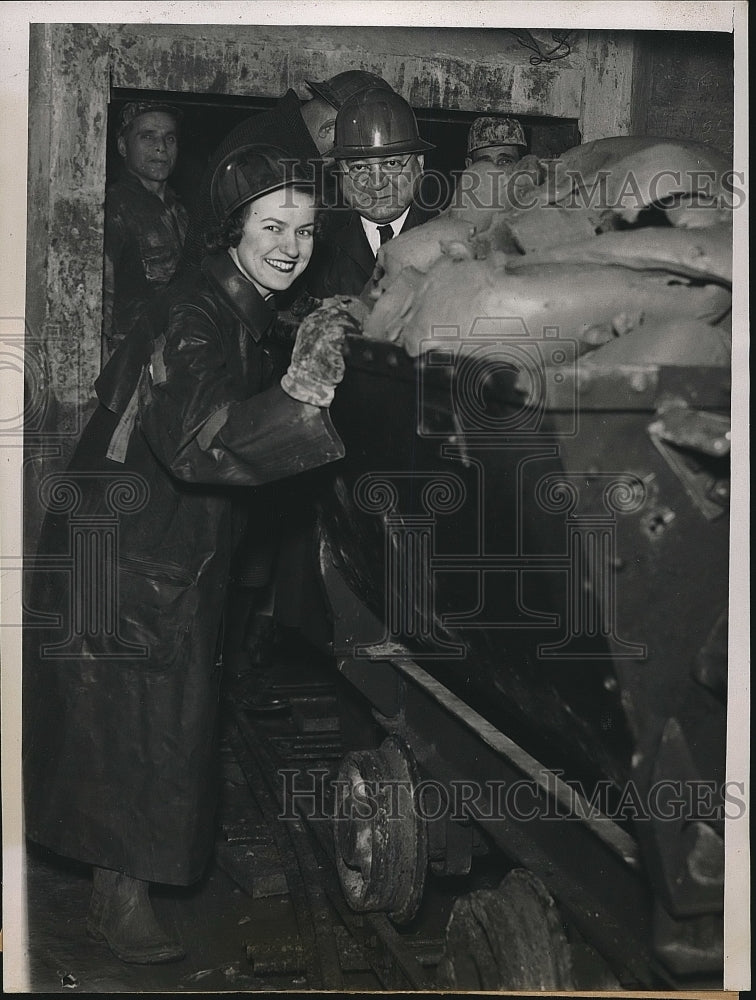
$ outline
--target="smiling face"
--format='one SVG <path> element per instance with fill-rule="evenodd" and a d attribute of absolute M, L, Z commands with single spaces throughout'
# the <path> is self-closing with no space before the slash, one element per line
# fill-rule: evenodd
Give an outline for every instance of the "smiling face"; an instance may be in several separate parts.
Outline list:
<path fill-rule="evenodd" d="M 129 172 L 135 175 L 147 189 L 159 194 L 163 192 L 167 180 L 175 168 L 178 155 L 178 138 L 176 121 L 170 113 L 162 111 L 144 113 L 135 118 L 126 131 L 118 140 L 118 149 Z"/>
<path fill-rule="evenodd" d="M 290 188 L 284 188 L 259 197 L 248 206 L 240 241 L 236 247 L 229 248 L 229 252 L 238 267 L 253 283 L 262 296 L 286 290 L 304 270 L 309 262 L 313 248 L 313 234 L 315 222 L 315 200 L 312 192 Z"/>

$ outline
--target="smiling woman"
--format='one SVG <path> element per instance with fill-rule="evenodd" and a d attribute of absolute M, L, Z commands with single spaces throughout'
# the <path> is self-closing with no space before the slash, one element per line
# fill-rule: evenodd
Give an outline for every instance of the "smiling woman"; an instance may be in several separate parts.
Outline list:
<path fill-rule="evenodd" d="M 147 894 L 150 881 L 185 886 L 200 878 L 211 853 L 216 792 L 216 719 L 220 678 L 218 651 L 224 598 L 232 555 L 247 525 L 262 549 L 273 530 L 273 482 L 340 459 L 344 450 L 327 411 L 344 370 L 341 346 L 354 321 L 333 306 L 315 310 L 301 325 L 292 351 L 276 335 L 271 293 L 287 288 L 310 261 L 315 220 L 315 194 L 276 148 L 257 146 L 235 151 L 218 166 L 213 183 L 214 203 L 224 226 L 221 247 L 173 288 L 168 322 L 129 404 L 120 416 L 101 405 L 90 420 L 64 478 L 80 500 L 78 511 L 99 519 L 112 507 L 115 482 L 139 483 L 138 496 L 119 526 L 117 555 L 105 574 L 108 593 L 119 593 L 113 628 L 77 630 L 76 621 L 89 620 L 100 594 L 84 589 L 74 607 L 63 574 L 38 574 L 32 604 L 68 629 L 72 639 L 61 652 L 59 626 L 35 637 L 25 662 L 24 770 L 28 837 L 58 853 L 94 866 L 94 888 L 86 930 L 126 963 L 150 964 L 180 959 L 184 947 L 157 923 Z M 69 544 L 69 517 L 58 505 L 45 522 L 39 552 L 59 555 Z"/>
<path fill-rule="evenodd" d="M 221 220 L 220 230 L 207 235 L 210 250 L 226 248 L 233 261 L 264 298 L 289 288 L 307 266 L 312 254 L 317 208 L 317 201 L 313 182 L 306 177 L 306 167 L 288 159 L 284 151 L 271 147 L 246 146 L 234 151 L 221 162 L 215 172 L 211 188 L 211 198 L 216 217 Z"/>
<path fill-rule="evenodd" d="M 229 250 L 232 259 L 263 296 L 288 288 L 307 266 L 312 252 L 315 211 L 314 199 L 311 193 L 302 190 L 295 192 L 291 207 L 294 211 L 285 213 L 281 211 L 281 198 L 273 192 L 250 204 L 239 244 Z"/>

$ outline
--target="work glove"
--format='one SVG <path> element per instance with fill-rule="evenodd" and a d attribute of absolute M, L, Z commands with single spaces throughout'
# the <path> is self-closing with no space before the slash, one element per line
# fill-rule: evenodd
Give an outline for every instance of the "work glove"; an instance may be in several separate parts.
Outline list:
<path fill-rule="evenodd" d="M 293 344 L 296 338 L 296 333 L 303 319 L 322 304 L 322 300 L 311 296 L 307 291 L 303 291 L 285 308 L 278 308 L 273 333 L 276 339 L 289 344 Z"/>
<path fill-rule="evenodd" d="M 335 387 L 343 378 L 344 370 L 343 346 L 347 333 L 361 333 L 357 320 L 335 298 L 327 300 L 305 318 L 299 326 L 290 364 L 281 381 L 283 390 L 294 399 L 321 407 L 328 407 L 333 399 Z"/>

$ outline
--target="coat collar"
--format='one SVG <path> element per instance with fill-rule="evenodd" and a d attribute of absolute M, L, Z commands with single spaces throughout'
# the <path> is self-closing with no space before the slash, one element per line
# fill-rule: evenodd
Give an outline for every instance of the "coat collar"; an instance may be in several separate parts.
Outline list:
<path fill-rule="evenodd" d="M 346 254 L 356 262 L 368 277 L 372 274 L 375 263 L 375 258 L 364 231 L 359 214 L 352 211 L 346 225 L 335 234 L 332 241 L 342 248 Z"/>
<path fill-rule="evenodd" d="M 343 227 L 335 232 L 332 238 L 333 242 L 343 249 L 363 270 L 368 278 L 372 275 L 375 264 L 375 257 L 366 236 L 359 214 L 355 211 L 351 211 L 348 220 Z M 419 207 L 416 202 L 412 202 L 408 214 L 401 232 L 405 232 L 434 217 L 439 213 L 426 211 Z"/>
<path fill-rule="evenodd" d="M 226 250 L 205 258 L 202 263 L 202 271 L 219 290 L 238 319 L 248 329 L 254 341 L 259 342 L 270 326 L 275 316 L 275 309 L 259 293 L 252 283 L 239 270 Z"/>
<path fill-rule="evenodd" d="M 157 201 L 168 208 L 172 208 L 177 204 L 178 200 L 176 193 L 169 184 L 166 184 L 164 199 L 160 199 L 158 195 L 146 188 L 141 182 L 137 176 L 129 171 L 124 167 L 121 171 L 116 182 L 119 185 L 144 198 Z"/>

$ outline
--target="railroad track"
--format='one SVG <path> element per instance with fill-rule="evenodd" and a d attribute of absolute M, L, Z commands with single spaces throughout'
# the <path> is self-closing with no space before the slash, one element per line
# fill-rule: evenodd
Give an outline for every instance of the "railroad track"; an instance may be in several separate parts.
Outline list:
<path fill-rule="evenodd" d="M 387 990 L 429 990 L 437 987 L 436 970 L 445 953 L 443 939 L 399 931 L 384 913 L 354 913 L 345 901 L 336 869 L 332 821 L 319 810 L 305 809 L 308 799 L 285 801 L 285 773 L 306 770 L 308 776 L 322 778 L 324 792 L 318 801 L 329 811 L 328 777 L 334 777 L 344 750 L 334 695 L 328 684 L 278 685 L 275 693 L 287 695 L 293 710 L 283 721 L 259 718 L 233 706 L 228 709 L 226 735 L 228 747 L 245 780 L 258 812 L 258 825 L 266 831 L 278 871 L 266 874 L 273 891 L 287 892 L 296 920 L 296 936 L 274 944 L 248 943 L 245 954 L 255 975 L 285 975 L 303 977 L 309 989 L 346 989 L 351 973 L 372 973 L 380 987 Z M 244 872 L 244 851 L 228 872 L 242 885 L 249 882 L 252 872 Z M 250 866 L 259 860 L 259 849 Z"/>
<path fill-rule="evenodd" d="M 474 992 L 507 989 L 619 989 L 622 982 L 575 922 L 566 918 L 540 880 L 520 859 L 519 865 L 485 843 L 450 842 L 448 837 L 473 835 L 464 824 L 446 824 L 444 844 L 431 830 L 418 839 L 423 872 L 418 896 L 412 886 L 418 881 L 412 857 L 414 830 L 397 812 L 398 826 L 386 822 L 392 811 L 381 798 L 373 820 L 340 813 L 344 781 L 350 789 L 349 805 L 359 805 L 358 785 L 378 775 L 377 786 L 405 776 L 404 759 L 395 752 L 402 744 L 380 732 L 368 733 L 361 717 L 354 735 L 353 692 L 338 686 L 342 679 L 311 673 L 323 681 L 275 685 L 275 694 L 289 700 L 290 713 L 255 716 L 236 705 L 227 706 L 226 742 L 248 799 L 238 812 L 239 829 L 226 828 L 228 844 L 219 851 L 221 865 L 249 895 L 287 895 L 296 928 L 283 939 L 243 943 L 253 975 L 263 982 L 286 975 L 314 990 L 364 989 L 366 973 L 377 990 L 418 992 L 460 989 Z M 495 752 L 492 765 L 501 769 L 509 758 L 495 743 L 493 729 L 481 723 L 465 774 L 484 767 L 483 751 Z M 579 832 L 595 851 L 597 842 L 616 852 L 612 832 L 571 825 L 550 831 L 560 840 Z M 431 710 L 437 702 L 425 700 L 410 717 L 431 727 L 421 747 L 430 745 L 434 729 Z M 454 754 L 462 755 L 469 732 L 462 726 L 455 728 Z M 384 737 L 378 750 L 355 749 L 355 745 Z M 405 709 L 419 689 L 404 691 Z M 435 700 L 443 689 L 427 680 Z M 529 834 L 550 832 L 544 823 Z M 411 669 L 401 660 L 397 672 Z M 336 828 L 337 814 L 346 825 Z"/>

